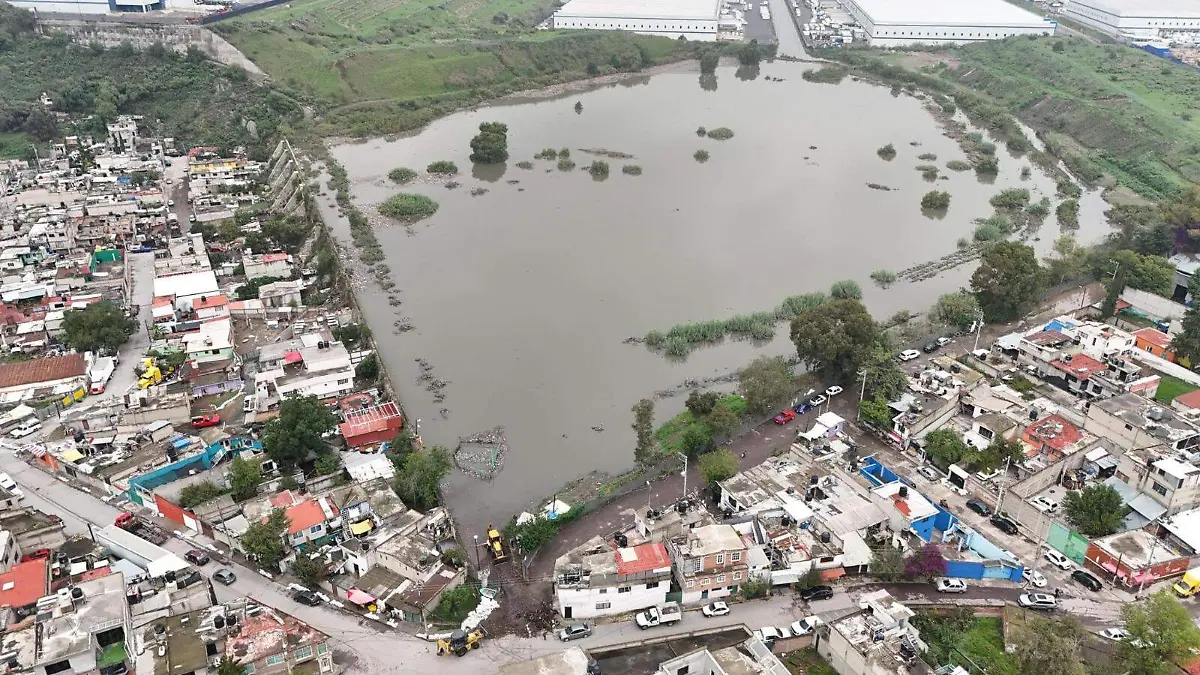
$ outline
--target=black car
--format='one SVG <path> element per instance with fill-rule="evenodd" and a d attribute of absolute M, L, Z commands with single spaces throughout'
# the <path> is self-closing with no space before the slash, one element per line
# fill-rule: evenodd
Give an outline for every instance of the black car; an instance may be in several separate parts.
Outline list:
<path fill-rule="evenodd" d="M 192 549 L 185 553 L 185 559 L 197 566 L 202 566 L 210 562 L 209 556 L 203 551 L 196 549 Z"/>
<path fill-rule="evenodd" d="M 816 585 L 800 591 L 800 595 L 801 599 L 807 602 L 811 602 L 817 600 L 822 600 L 831 598 L 833 594 L 833 587 L 822 585 Z"/>
<path fill-rule="evenodd" d="M 932 353 L 937 351 L 940 347 L 935 343 L 929 343 L 922 348 L 925 353 Z"/>
<path fill-rule="evenodd" d="M 316 594 L 310 591 L 298 591 L 293 594 L 292 599 L 297 602 L 309 606 L 316 606 L 320 604 L 321 600 Z"/>
<path fill-rule="evenodd" d="M 990 519 L 991 524 L 1004 533 L 1010 535 L 1016 535 L 1018 532 L 1018 526 L 1012 521 L 1001 516 L 997 516 Z"/>
<path fill-rule="evenodd" d="M 969 499 L 966 503 L 967 508 L 975 512 L 981 516 L 988 517 L 991 513 L 991 509 L 985 504 L 977 499 Z"/>
<path fill-rule="evenodd" d="M 1091 574 L 1083 570 L 1076 570 L 1071 574 L 1071 578 L 1078 583 L 1095 592 L 1102 590 L 1103 586 L 1101 581 Z"/>

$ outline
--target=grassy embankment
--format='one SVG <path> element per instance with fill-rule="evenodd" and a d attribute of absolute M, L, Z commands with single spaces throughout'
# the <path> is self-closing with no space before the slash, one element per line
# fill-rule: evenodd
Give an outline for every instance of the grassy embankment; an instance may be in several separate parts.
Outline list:
<path fill-rule="evenodd" d="M 463 106 L 515 91 L 614 72 L 629 72 L 693 55 L 691 43 L 613 32 L 572 32 L 538 31 L 532 28 L 554 10 L 550 0 L 302 0 L 215 24 L 211 27 L 235 45 L 270 75 L 276 85 L 313 104 L 320 115 L 318 130 L 322 135 L 377 135 L 413 129 Z"/>
<path fill-rule="evenodd" d="M 1173 400 L 1179 396 L 1195 391 L 1197 387 L 1180 379 L 1170 376 L 1164 375 L 1161 379 L 1155 397 L 1158 402 L 1166 404 L 1170 404 Z"/>
<path fill-rule="evenodd" d="M 1014 115 L 1034 129 L 1077 178 L 1091 185 L 1120 185 L 1147 199 L 1158 200 L 1173 195 L 1189 183 L 1200 182 L 1200 121 L 1192 117 L 1200 107 L 1200 70 L 1178 66 L 1136 49 L 1114 45 L 1098 45 L 1076 39 L 1056 38 L 1015 38 L 911 55 L 891 54 L 869 49 L 831 50 L 823 55 L 845 62 L 862 75 L 951 97 L 972 120 L 994 129 L 1003 141 L 1010 131 L 997 111 Z"/>

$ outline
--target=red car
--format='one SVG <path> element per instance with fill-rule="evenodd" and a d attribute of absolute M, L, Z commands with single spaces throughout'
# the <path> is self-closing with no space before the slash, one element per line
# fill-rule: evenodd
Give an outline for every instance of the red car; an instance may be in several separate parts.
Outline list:
<path fill-rule="evenodd" d="M 206 415 L 193 417 L 191 421 L 191 427 L 195 429 L 210 427 L 216 426 L 221 423 L 220 415 L 215 413 Z"/>
<path fill-rule="evenodd" d="M 783 425 L 795 419 L 796 413 L 791 409 L 785 409 L 773 418 L 774 424 Z"/>

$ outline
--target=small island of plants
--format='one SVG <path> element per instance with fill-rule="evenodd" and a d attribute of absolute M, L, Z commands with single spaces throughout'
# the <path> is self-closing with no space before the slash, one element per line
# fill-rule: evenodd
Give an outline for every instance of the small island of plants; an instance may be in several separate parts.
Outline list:
<path fill-rule="evenodd" d="M 707 132 L 707 136 L 712 139 L 719 140 L 726 140 L 730 139 L 734 136 L 734 132 L 730 129 L 726 127 L 718 127 Z"/>
<path fill-rule="evenodd" d="M 890 143 L 877 150 L 877 155 L 881 158 L 887 161 L 890 161 L 896 157 L 897 152 L 893 144 Z"/>
<path fill-rule="evenodd" d="M 378 211 L 383 215 L 410 222 L 414 222 L 434 215 L 438 209 L 438 203 L 430 198 L 423 195 L 407 193 L 400 193 L 393 196 L 378 206 Z"/>
<path fill-rule="evenodd" d="M 388 178 L 394 182 L 400 184 L 404 184 L 409 182 L 418 176 L 417 172 L 411 169 L 403 167 L 397 167 L 388 172 Z"/>
<path fill-rule="evenodd" d="M 949 208 L 951 196 L 948 192 L 935 190 L 927 193 L 921 198 L 921 207 L 923 210 L 940 211 Z"/>

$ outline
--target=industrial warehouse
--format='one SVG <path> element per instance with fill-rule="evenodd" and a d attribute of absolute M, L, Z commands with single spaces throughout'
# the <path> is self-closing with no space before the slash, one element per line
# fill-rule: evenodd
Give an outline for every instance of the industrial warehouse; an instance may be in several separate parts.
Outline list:
<path fill-rule="evenodd" d="M 632 0 L 570 0 L 552 16 L 551 27 L 555 29 L 621 30 L 648 35 L 654 35 L 698 41 L 717 41 L 721 12 L 722 0 L 654 0 L 647 2 Z"/>
<path fill-rule="evenodd" d="M 967 2 L 956 0 L 843 0 L 842 4 L 862 27 L 868 44 L 878 47 L 900 47 L 916 44 L 961 44 L 1024 35 L 1053 35 L 1057 26 L 1054 21 L 1001 0 L 974 0 Z"/>
<path fill-rule="evenodd" d="M 1071 0 L 1062 11 L 1066 17 L 1115 37 L 1146 38 L 1178 38 L 1177 34 L 1191 33 L 1193 37 L 1200 32 L 1200 3 L 1193 0 Z"/>

